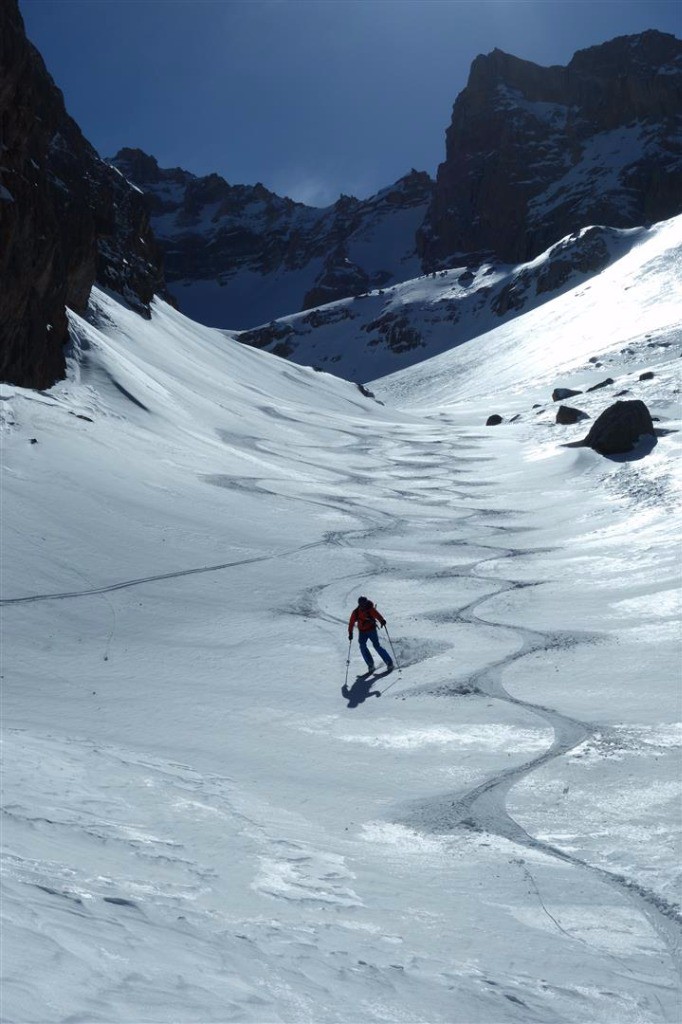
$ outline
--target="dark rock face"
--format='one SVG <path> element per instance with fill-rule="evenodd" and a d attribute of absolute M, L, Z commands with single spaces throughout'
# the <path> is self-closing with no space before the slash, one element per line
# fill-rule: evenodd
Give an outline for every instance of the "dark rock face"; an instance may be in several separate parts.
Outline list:
<path fill-rule="evenodd" d="M 367 343 L 371 346 L 377 345 L 381 341 L 385 347 L 395 353 L 401 353 L 424 346 L 423 338 L 417 326 L 411 323 L 409 313 L 398 313 L 393 310 L 385 313 L 366 324 L 361 329 L 365 332 L 375 336 Z"/>
<path fill-rule="evenodd" d="M 323 273 L 318 277 L 313 287 L 305 295 L 303 299 L 303 309 L 308 309 L 327 304 L 341 298 L 361 294 L 371 288 L 370 275 L 361 267 L 351 261 L 344 253 L 344 248 L 333 252 L 325 261 Z"/>
<path fill-rule="evenodd" d="M 0 182 L 0 379 L 26 387 L 46 388 L 65 375 L 64 346 L 68 339 L 66 307 L 83 313 L 94 281 L 119 293 L 141 313 L 148 315 L 148 304 L 155 292 L 163 289 L 163 273 L 142 197 L 115 171 L 98 157 L 64 107 L 62 94 L 51 79 L 38 52 L 26 38 L 16 0 L 4 0 L 0 6 L 0 119 L 3 148 Z"/>
<path fill-rule="evenodd" d="M 555 291 L 569 281 L 576 271 L 586 275 L 596 274 L 607 266 L 610 260 L 610 254 L 603 231 L 597 227 L 589 227 L 581 232 L 575 232 L 571 237 L 563 239 L 550 249 L 548 262 L 542 270 L 536 284 L 536 294 Z"/>
<path fill-rule="evenodd" d="M 541 67 L 497 50 L 474 61 L 467 86 L 455 102 L 451 124 L 446 133 L 446 159 L 439 167 L 434 199 L 417 244 L 427 267 L 448 263 L 456 253 L 494 253 L 507 262 L 526 262 L 572 232 L 591 224 L 631 227 L 672 217 L 682 211 L 682 154 L 676 141 L 682 116 L 682 42 L 668 34 L 648 30 L 639 35 L 622 37 L 575 54 L 568 66 Z M 560 279 L 561 267 L 558 263 L 551 272 Z"/>
<path fill-rule="evenodd" d="M 554 389 L 552 393 L 552 401 L 561 401 L 582 393 L 581 391 L 563 387 L 559 387 Z"/>
<path fill-rule="evenodd" d="M 587 392 L 591 392 L 602 389 L 609 386 L 613 385 L 615 382 L 613 378 L 609 377 L 599 382 L 586 389 Z"/>
<path fill-rule="evenodd" d="M 630 401 L 618 401 L 609 407 L 597 418 L 584 440 L 583 444 L 604 455 L 610 455 L 630 452 L 641 435 L 655 435 L 655 430 L 650 413 L 645 403 L 639 399 Z"/>
<path fill-rule="evenodd" d="M 270 350 L 275 354 L 288 356 L 290 347 L 286 340 L 294 334 L 293 328 L 286 324 L 274 321 L 267 325 L 240 334 L 240 340 L 244 343 L 256 348 L 263 349 L 275 342 L 276 346 Z"/>
<path fill-rule="evenodd" d="M 497 425 L 501 424 L 503 422 L 503 418 L 498 414 L 491 414 L 486 421 L 486 426 Z"/>
<path fill-rule="evenodd" d="M 181 308 L 200 321 L 215 326 L 247 329 L 271 319 L 359 294 L 388 283 L 416 276 L 422 271 L 414 239 L 433 195 L 433 182 L 427 173 L 414 171 L 366 201 L 343 195 L 330 208 L 314 208 L 278 195 L 261 186 L 232 185 L 216 174 L 201 178 L 179 168 L 160 169 L 155 159 L 138 150 L 125 148 L 110 162 L 144 192 L 156 236 L 164 250 L 168 284 L 176 284 Z M 250 302 L 238 282 L 255 278 L 264 284 L 256 286 Z M 211 307 L 192 286 L 215 285 Z M 275 274 L 281 283 L 276 296 L 269 298 L 263 286 Z M 384 234 L 386 245 L 376 244 Z"/>
<path fill-rule="evenodd" d="M 573 424 L 581 420 L 589 418 L 588 414 L 583 411 L 573 407 L 561 405 L 557 411 L 555 423 L 563 425 L 568 425 Z"/>

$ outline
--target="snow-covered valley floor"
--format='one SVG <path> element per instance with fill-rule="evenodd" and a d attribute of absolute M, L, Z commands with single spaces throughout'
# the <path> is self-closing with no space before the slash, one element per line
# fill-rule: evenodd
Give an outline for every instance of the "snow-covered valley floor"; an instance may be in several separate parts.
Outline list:
<path fill-rule="evenodd" d="M 2 585 L 3 781 L 2 1020 L 10 1022 L 371 1022 L 650 1024 L 679 1019 L 680 692 L 678 464 L 680 321 L 663 298 L 681 277 L 669 240 L 648 256 L 637 323 L 622 316 L 607 340 L 592 308 L 563 296 L 486 338 L 373 385 L 384 406 L 363 397 L 353 385 L 240 346 L 158 304 L 150 324 L 98 293 L 91 323 L 75 318 L 71 379 L 43 394 L 3 386 Z M 587 430 L 553 426 L 548 413 L 485 429 L 483 411 L 509 414 L 549 399 L 550 385 L 595 380 L 594 355 L 660 418 L 658 444 L 618 459 L 560 446 Z M 357 644 L 350 655 L 351 701 L 343 699 L 349 613 L 362 592 L 384 613 L 402 671 L 363 686 Z M 534 364 L 542 323 L 552 326 L 555 357 Z M 582 406 L 593 413 L 608 404 L 597 390 Z"/>

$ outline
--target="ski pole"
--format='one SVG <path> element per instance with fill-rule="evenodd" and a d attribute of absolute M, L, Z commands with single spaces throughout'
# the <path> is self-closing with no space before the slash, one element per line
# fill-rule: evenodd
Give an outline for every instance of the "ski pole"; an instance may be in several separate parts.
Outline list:
<path fill-rule="evenodd" d="M 387 625 L 384 625 L 391 649 L 393 655 L 393 659 L 396 666 L 399 672 L 403 671 L 400 665 L 399 665 L 396 657 L 395 652 L 394 646 L 388 630 Z"/>
<path fill-rule="evenodd" d="M 399 681 L 401 681 L 401 678 L 400 673 L 387 687 L 381 691 L 380 691 L 379 695 L 383 695 L 384 694 L 394 685 Z"/>
<path fill-rule="evenodd" d="M 349 641 L 348 654 L 346 664 L 346 672 L 344 684 L 344 687 L 347 687 L 348 671 L 349 671 L 350 657 L 352 641 L 352 637 Z"/>

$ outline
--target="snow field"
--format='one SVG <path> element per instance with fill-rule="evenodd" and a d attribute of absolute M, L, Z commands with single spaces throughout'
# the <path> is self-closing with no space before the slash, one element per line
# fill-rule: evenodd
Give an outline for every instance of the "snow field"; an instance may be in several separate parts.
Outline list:
<path fill-rule="evenodd" d="M 526 314 L 498 350 L 483 338 L 477 380 L 466 346 L 376 387 L 386 406 L 364 399 L 352 385 L 241 347 L 158 303 L 148 324 L 99 293 L 89 323 L 75 317 L 71 379 L 43 395 L 3 387 L 3 681 L 4 773 L 3 1017 L 19 1021 L 398 1021 L 494 1024 L 501 1022 L 672 1022 L 679 1010 L 676 832 L 678 827 L 679 638 L 669 598 L 676 576 L 676 434 L 666 434 L 646 457 L 615 461 L 558 445 L 575 434 L 541 419 L 487 430 L 480 425 L 484 398 L 494 393 L 502 414 L 548 390 L 549 357 L 536 381 L 534 314 Z M 386 617 L 402 672 L 378 680 L 355 708 L 343 700 L 347 618 L 359 593 L 369 594 Z M 632 357 L 613 344 L 613 364 L 634 374 L 651 354 L 645 335 L 668 326 L 655 381 L 663 428 L 679 429 L 674 390 L 680 339 L 648 278 L 635 327 L 644 334 Z M 592 306 L 557 304 L 555 359 L 562 373 L 604 349 L 596 281 Z M 363 665 L 354 643 L 348 684 Z"/>

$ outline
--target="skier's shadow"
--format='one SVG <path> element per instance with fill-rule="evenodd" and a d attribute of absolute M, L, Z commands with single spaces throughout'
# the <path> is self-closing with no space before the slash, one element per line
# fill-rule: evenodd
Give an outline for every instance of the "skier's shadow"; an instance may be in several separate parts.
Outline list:
<path fill-rule="evenodd" d="M 379 679 L 384 678 L 390 674 L 387 670 L 380 673 L 376 673 L 369 678 L 362 676 L 357 677 L 354 683 L 350 689 L 345 683 L 342 689 L 342 696 L 348 701 L 347 708 L 354 708 L 365 701 L 370 696 L 381 696 L 380 691 L 371 690 L 373 684 Z"/>

